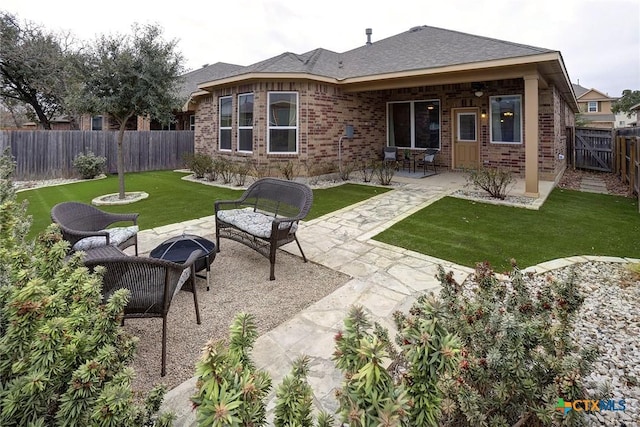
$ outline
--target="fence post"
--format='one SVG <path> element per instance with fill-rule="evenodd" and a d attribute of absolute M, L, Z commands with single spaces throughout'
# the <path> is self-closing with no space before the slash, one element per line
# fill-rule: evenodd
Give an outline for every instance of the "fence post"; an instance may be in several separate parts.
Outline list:
<path fill-rule="evenodd" d="M 629 194 L 633 196 L 636 186 L 635 180 L 636 176 L 636 146 L 637 138 L 629 138 L 630 147 L 629 152 Z"/>
<path fill-rule="evenodd" d="M 614 141 L 614 166 L 613 164 L 614 173 L 616 176 L 620 176 L 620 152 L 621 154 L 620 148 L 621 144 L 620 142 L 622 137 L 619 135 L 617 135 Z"/>

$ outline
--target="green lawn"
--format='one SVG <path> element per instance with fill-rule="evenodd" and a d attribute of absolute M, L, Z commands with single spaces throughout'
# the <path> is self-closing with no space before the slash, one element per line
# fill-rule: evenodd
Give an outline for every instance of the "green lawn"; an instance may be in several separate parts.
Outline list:
<path fill-rule="evenodd" d="M 522 268 L 553 259 L 576 255 L 602 255 L 640 258 L 640 216 L 635 199 L 567 190 L 555 189 L 539 211 L 480 203 L 451 197 L 447 197 L 420 211 L 379 234 L 374 239 L 393 245 L 472 267 L 478 262 L 488 260 L 497 271 L 510 270 L 510 259 L 514 258 Z"/>
<path fill-rule="evenodd" d="M 241 195 L 243 190 L 229 189 L 182 180 L 183 174 L 171 171 L 156 171 L 154 172 L 132 173 L 126 174 L 125 185 L 126 191 L 144 191 L 149 193 L 149 198 L 129 205 L 111 206 L 102 206 L 101 209 L 112 212 L 140 212 L 139 225 L 142 230 L 178 222 L 213 215 L 213 204 L 216 199 L 236 199 Z M 18 200 L 29 200 L 28 213 L 34 219 L 29 237 L 34 237 L 51 223 L 50 210 L 55 204 L 65 201 L 76 201 L 88 203 L 97 196 L 118 192 L 117 176 L 113 175 L 101 180 L 96 180 L 29 190 L 18 193 Z M 313 219 L 330 212 L 358 202 L 390 190 L 384 188 L 353 184 L 347 184 L 336 187 L 314 190 L 314 203 L 307 220 Z"/>

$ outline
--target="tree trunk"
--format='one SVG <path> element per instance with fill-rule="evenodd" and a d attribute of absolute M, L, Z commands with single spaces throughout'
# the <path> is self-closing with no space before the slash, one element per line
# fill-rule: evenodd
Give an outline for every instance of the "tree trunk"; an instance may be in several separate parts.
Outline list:
<path fill-rule="evenodd" d="M 119 193 L 119 199 L 125 199 L 125 186 L 124 163 L 124 158 L 123 145 L 124 133 L 126 125 L 127 120 L 123 120 L 120 124 L 117 141 L 118 146 L 117 151 L 117 169 L 118 173 Z"/>
<path fill-rule="evenodd" d="M 33 100 L 35 101 L 30 103 L 30 104 L 33 108 L 43 129 L 47 130 L 51 130 L 51 124 L 48 118 L 36 100 Z"/>

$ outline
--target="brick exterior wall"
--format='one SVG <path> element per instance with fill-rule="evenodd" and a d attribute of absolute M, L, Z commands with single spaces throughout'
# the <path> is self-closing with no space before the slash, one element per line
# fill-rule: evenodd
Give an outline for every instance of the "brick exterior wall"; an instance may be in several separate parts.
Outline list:
<path fill-rule="evenodd" d="M 360 162 L 373 159 L 380 159 L 387 140 L 387 102 L 394 101 L 440 100 L 441 112 L 441 152 L 437 158 L 438 168 L 452 168 L 452 109 L 474 107 L 489 114 L 489 96 L 520 94 L 524 109 L 524 80 L 518 79 L 488 82 L 481 98 L 475 97 L 469 83 L 353 93 L 348 93 L 333 85 L 309 81 L 263 82 L 215 90 L 211 95 L 198 98 L 195 108 L 195 151 L 215 156 L 223 156 L 235 161 L 250 160 L 261 165 L 269 165 L 272 171 L 288 161 L 296 162 L 298 175 L 316 174 L 330 166 L 338 167 L 338 142 L 345 133 L 345 125 L 354 125 L 353 139 L 342 138 L 342 162 Z M 539 167 L 541 179 L 556 180 L 566 167 L 566 146 L 567 128 L 574 125 L 573 113 L 555 87 L 539 90 Z M 268 91 L 290 91 L 298 93 L 298 154 L 267 153 L 267 95 Z M 491 144 L 489 140 L 489 118 L 480 118 L 480 162 L 485 166 L 506 168 L 519 176 L 524 176 L 525 144 Z M 253 153 L 237 153 L 237 94 L 254 93 Z M 218 151 L 218 97 L 232 95 L 232 151 Z"/>

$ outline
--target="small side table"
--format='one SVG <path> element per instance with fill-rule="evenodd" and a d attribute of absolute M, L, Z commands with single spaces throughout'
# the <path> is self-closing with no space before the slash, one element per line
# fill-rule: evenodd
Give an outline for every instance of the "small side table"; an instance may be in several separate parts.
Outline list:
<path fill-rule="evenodd" d="M 150 257 L 180 263 L 185 262 L 191 253 L 195 250 L 202 250 L 205 254 L 196 260 L 194 265 L 196 273 L 206 269 L 206 276 L 196 275 L 198 277 L 207 279 L 207 290 L 210 290 L 210 276 L 211 264 L 215 258 L 216 254 L 216 247 L 215 243 L 200 236 L 189 234 L 182 234 L 182 235 L 171 238 L 163 242 L 151 251 Z"/>

